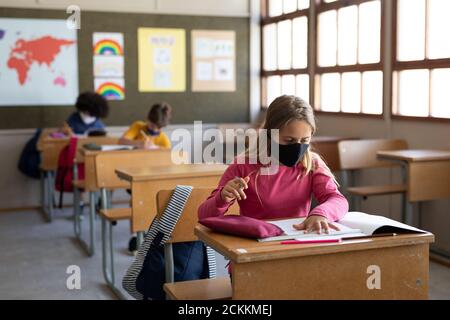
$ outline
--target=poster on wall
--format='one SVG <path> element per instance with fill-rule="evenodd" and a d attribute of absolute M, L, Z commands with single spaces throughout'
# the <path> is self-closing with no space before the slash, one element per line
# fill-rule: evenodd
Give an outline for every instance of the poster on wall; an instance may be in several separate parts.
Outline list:
<path fill-rule="evenodd" d="M 125 97 L 124 62 L 124 40 L 123 33 L 103 32 L 93 32 L 93 63 L 94 83 L 95 91 L 109 100 L 123 100 Z M 104 90 L 104 84 L 108 84 L 108 90 Z"/>
<path fill-rule="evenodd" d="M 139 92 L 183 92 L 186 88 L 186 60 L 185 29 L 155 28 L 138 28 L 138 62 Z"/>
<path fill-rule="evenodd" d="M 235 46 L 235 31 L 196 30 L 191 31 L 191 38 L 192 78 L 192 91 L 203 92 L 213 91 L 217 92 L 224 91 L 236 91 L 236 74 L 235 67 L 236 63 Z"/>
<path fill-rule="evenodd" d="M 104 97 L 108 100 L 123 100 L 125 97 L 125 83 L 123 78 L 95 78 L 94 83 L 94 88 L 96 92 Z"/>
<path fill-rule="evenodd" d="M 32 19 L 0 18 L 0 106 L 43 105 L 74 105 L 78 94 L 78 70 L 77 47 L 77 35 L 76 30 L 68 29 L 64 19 Z"/>

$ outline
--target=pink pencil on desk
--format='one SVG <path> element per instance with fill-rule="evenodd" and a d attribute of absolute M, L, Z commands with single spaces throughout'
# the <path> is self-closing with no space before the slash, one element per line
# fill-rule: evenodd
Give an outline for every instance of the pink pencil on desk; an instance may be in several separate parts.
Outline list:
<path fill-rule="evenodd" d="M 330 243 L 337 243 L 341 242 L 341 239 L 323 239 L 321 240 L 293 240 L 283 241 L 280 243 L 284 245 L 287 244 L 311 244 Z"/>

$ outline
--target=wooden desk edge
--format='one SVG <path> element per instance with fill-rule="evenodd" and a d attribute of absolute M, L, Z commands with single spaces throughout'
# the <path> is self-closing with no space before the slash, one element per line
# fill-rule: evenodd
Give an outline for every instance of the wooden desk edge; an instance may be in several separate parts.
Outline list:
<path fill-rule="evenodd" d="M 206 171 L 196 172 L 197 171 L 177 173 L 176 172 L 170 173 L 160 173 L 153 175 L 150 177 L 138 177 L 128 172 L 126 172 L 128 168 L 119 168 L 115 170 L 116 174 L 120 179 L 131 182 L 141 182 L 158 180 L 164 178 L 165 180 L 168 175 L 172 178 L 185 178 L 196 177 L 200 176 L 205 177 L 221 175 L 226 171 L 222 170 L 217 169 L 217 170 Z"/>
<path fill-rule="evenodd" d="M 429 243 L 433 243 L 435 239 L 434 235 L 430 233 L 418 234 L 411 234 L 399 235 L 394 238 L 384 238 L 364 239 L 351 241 L 347 241 L 337 244 L 291 245 L 283 246 L 281 250 L 270 250 L 269 247 L 279 246 L 279 242 L 269 242 L 250 248 L 233 248 L 227 251 L 222 244 L 209 236 L 204 232 L 215 233 L 209 229 L 198 224 L 195 228 L 194 233 L 199 239 L 226 257 L 237 263 L 241 263 L 291 258 L 305 256 L 328 254 L 355 251 L 367 250 L 379 248 L 387 248 L 408 245 L 413 245 Z M 236 250 L 238 249 L 244 249 L 245 252 Z M 306 250 L 297 250 L 301 248 Z"/>
<path fill-rule="evenodd" d="M 412 162 L 417 162 L 438 161 L 450 161 L 450 157 L 442 156 L 432 156 L 420 158 L 417 158 L 409 156 L 402 156 L 398 155 L 388 154 L 388 152 L 380 151 L 376 153 L 379 159 L 391 161 Z"/>

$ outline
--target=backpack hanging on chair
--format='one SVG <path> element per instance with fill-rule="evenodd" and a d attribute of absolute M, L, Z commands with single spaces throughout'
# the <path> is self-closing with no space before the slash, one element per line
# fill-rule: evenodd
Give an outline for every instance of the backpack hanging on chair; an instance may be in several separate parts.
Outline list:
<path fill-rule="evenodd" d="M 39 179 L 40 177 L 40 164 L 41 160 L 40 156 L 40 152 L 37 148 L 37 143 L 41 134 L 42 130 L 38 128 L 35 133 L 31 139 L 26 143 L 22 152 L 19 159 L 18 168 L 21 172 L 27 176 L 32 178 Z"/>
<path fill-rule="evenodd" d="M 73 192 L 73 180 L 84 180 L 84 163 L 77 164 L 77 168 L 78 176 L 74 177 L 73 173 L 74 169 L 76 153 L 78 139 L 75 137 L 71 137 L 68 145 L 62 149 L 59 155 L 58 162 L 58 166 L 55 181 L 55 189 L 60 191 L 59 208 L 62 208 L 63 200 L 63 196 L 64 192 Z"/>
<path fill-rule="evenodd" d="M 123 288 L 133 297 L 140 300 L 165 300 L 165 294 L 163 290 L 163 286 L 165 282 L 165 268 L 164 245 L 171 235 L 183 211 L 192 190 L 192 186 L 177 186 L 161 218 L 155 218 L 151 224 L 143 242 L 139 249 L 135 259 L 127 271 L 123 279 L 122 284 Z M 205 246 L 201 241 L 190 241 L 192 242 L 173 243 L 174 282 L 211 278 L 216 278 L 216 264 L 214 251 L 210 248 Z"/>

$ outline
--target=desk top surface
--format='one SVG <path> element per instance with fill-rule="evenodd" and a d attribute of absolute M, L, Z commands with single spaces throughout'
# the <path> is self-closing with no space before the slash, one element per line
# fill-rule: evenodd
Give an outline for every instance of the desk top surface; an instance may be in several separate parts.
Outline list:
<path fill-rule="evenodd" d="M 125 155 L 129 153 L 144 153 L 157 151 L 162 152 L 170 152 L 170 149 L 155 149 L 151 150 L 143 149 L 135 149 L 125 150 L 127 149 L 121 150 L 97 150 L 87 149 L 83 147 L 83 148 L 78 149 L 80 153 L 84 156 L 94 156 L 100 154 L 123 154 Z"/>
<path fill-rule="evenodd" d="M 253 239 L 249 239 L 218 233 L 202 225 L 198 224 L 195 228 L 194 234 L 202 241 L 226 257 L 238 263 L 252 262 L 270 260 L 290 258 L 304 256 L 327 254 L 354 251 L 401 246 L 406 245 L 424 244 L 434 242 L 434 235 L 430 233 L 418 234 L 409 234 L 399 235 L 392 237 L 384 237 L 346 241 L 339 243 L 317 244 L 281 245 L 279 241 L 269 242 L 259 242 Z"/>
<path fill-rule="evenodd" d="M 147 181 L 168 178 L 178 178 L 222 175 L 228 166 L 221 164 L 181 164 L 179 165 L 173 165 L 153 167 L 143 167 L 119 168 L 115 171 L 119 178 L 132 182 L 141 181 Z"/>
<path fill-rule="evenodd" d="M 313 136 L 311 142 L 312 144 L 316 143 L 335 143 L 346 140 L 357 140 L 360 138 L 349 137 L 331 136 Z"/>
<path fill-rule="evenodd" d="M 396 151 L 381 151 L 377 152 L 378 157 L 384 159 L 398 160 L 411 162 L 430 161 L 441 161 L 450 160 L 450 150 L 398 150 Z"/>

